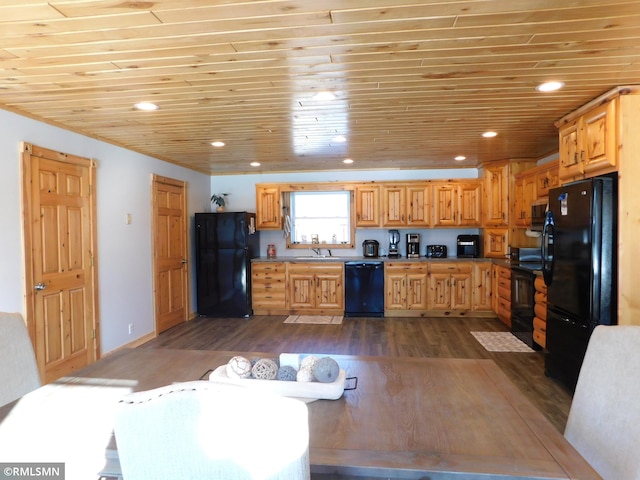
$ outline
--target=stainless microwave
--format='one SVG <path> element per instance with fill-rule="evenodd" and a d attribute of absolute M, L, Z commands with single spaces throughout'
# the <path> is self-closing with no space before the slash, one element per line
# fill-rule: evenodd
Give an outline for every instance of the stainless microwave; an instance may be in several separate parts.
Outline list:
<path fill-rule="evenodd" d="M 547 209 L 548 211 L 548 204 L 545 200 L 545 202 L 540 202 L 532 203 L 531 208 L 531 223 L 530 230 L 535 231 L 542 231 L 545 220 Z"/>

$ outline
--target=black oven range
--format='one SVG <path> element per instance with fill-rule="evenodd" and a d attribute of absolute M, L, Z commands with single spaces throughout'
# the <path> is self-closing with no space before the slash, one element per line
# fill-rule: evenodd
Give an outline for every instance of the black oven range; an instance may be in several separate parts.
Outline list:
<path fill-rule="evenodd" d="M 540 248 L 521 248 L 511 250 L 511 332 L 526 344 L 535 350 L 539 350 L 543 348 L 533 340 L 533 324 L 535 300 L 535 280 L 537 273 L 541 273 L 542 269 Z"/>

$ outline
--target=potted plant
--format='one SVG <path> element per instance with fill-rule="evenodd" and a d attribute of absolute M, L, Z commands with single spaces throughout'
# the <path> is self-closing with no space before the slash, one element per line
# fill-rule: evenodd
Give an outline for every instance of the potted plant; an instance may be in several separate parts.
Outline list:
<path fill-rule="evenodd" d="M 224 208 L 226 204 L 226 199 L 225 197 L 229 194 L 227 193 L 224 193 L 220 194 L 213 194 L 211 198 L 211 203 L 217 205 L 217 211 L 220 212 L 224 211 Z"/>

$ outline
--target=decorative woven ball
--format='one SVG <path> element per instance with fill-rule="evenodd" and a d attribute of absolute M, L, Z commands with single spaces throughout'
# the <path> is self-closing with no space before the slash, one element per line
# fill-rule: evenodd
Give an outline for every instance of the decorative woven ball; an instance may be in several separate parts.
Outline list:
<path fill-rule="evenodd" d="M 297 373 L 296 378 L 297 382 L 306 382 L 304 383 L 313 382 L 315 379 L 312 369 L 308 367 L 304 367 L 306 368 L 301 368 Z"/>
<path fill-rule="evenodd" d="M 287 365 L 280 367 L 277 373 L 276 379 L 282 381 L 296 381 L 297 372 L 294 367 Z"/>
<path fill-rule="evenodd" d="M 300 369 L 307 368 L 311 368 L 312 370 L 314 366 L 317 361 L 318 361 L 318 357 L 317 357 L 313 355 L 310 355 L 303 358 L 300 364 Z"/>
<path fill-rule="evenodd" d="M 271 380 L 275 379 L 278 372 L 278 366 L 272 359 L 264 358 L 259 360 L 254 364 L 251 372 L 253 377 L 256 379 Z"/>
<path fill-rule="evenodd" d="M 334 382 L 338 377 L 340 369 L 338 364 L 333 358 L 329 357 L 323 357 L 318 360 L 315 364 L 313 368 L 313 374 L 318 382 L 327 383 Z"/>
<path fill-rule="evenodd" d="M 247 358 L 240 356 L 235 356 L 227 363 L 227 376 L 233 378 L 250 378 L 252 369 L 251 362 Z"/>

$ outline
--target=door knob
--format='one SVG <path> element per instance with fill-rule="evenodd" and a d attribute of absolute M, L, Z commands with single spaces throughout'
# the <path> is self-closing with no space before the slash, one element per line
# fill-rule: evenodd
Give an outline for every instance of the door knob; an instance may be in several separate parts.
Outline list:
<path fill-rule="evenodd" d="M 34 287 L 36 291 L 46 290 L 46 285 L 44 283 L 40 282 L 34 286 Z"/>
<path fill-rule="evenodd" d="M 188 262 L 188 260 L 186 259 L 182 259 L 181 262 L 183 264 L 187 264 Z"/>

